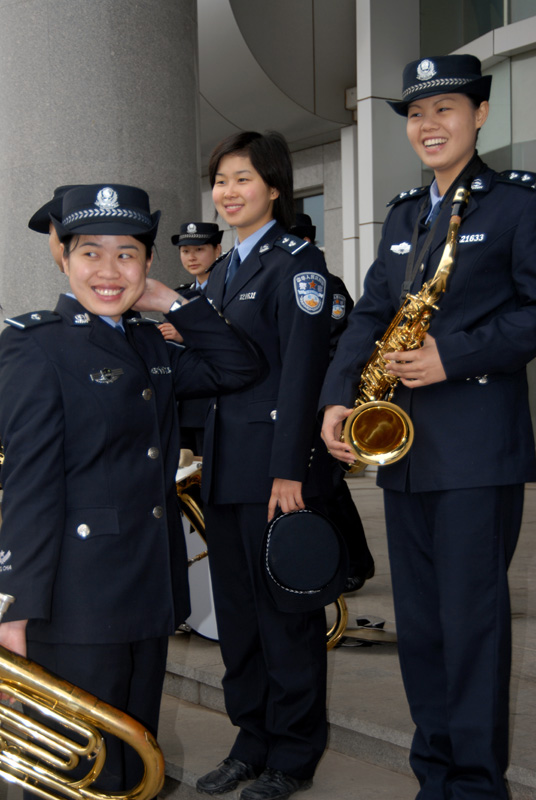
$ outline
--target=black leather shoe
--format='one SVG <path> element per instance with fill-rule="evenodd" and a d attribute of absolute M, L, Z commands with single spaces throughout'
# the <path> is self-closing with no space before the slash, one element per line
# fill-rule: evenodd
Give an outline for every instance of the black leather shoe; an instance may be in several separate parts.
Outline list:
<path fill-rule="evenodd" d="M 350 575 L 347 579 L 342 593 L 349 593 L 357 591 L 362 588 L 365 582 L 373 577 L 375 573 L 375 566 L 373 562 L 372 565 L 367 572 L 363 575 Z"/>
<path fill-rule="evenodd" d="M 309 789 L 312 785 L 312 779 L 298 779 L 293 777 L 278 770 L 267 768 L 254 783 L 243 789 L 240 795 L 240 800 L 287 800 L 294 792 Z"/>
<path fill-rule="evenodd" d="M 199 778 L 196 784 L 197 791 L 203 793 L 213 795 L 226 793 L 235 789 L 241 781 L 252 780 L 258 776 L 252 766 L 233 758 L 226 758 L 216 769 Z"/>

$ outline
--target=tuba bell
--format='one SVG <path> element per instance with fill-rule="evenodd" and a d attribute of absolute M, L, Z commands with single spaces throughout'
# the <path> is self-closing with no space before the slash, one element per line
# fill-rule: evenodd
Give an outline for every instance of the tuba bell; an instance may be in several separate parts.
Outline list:
<path fill-rule="evenodd" d="M 356 462 L 349 465 L 348 471 L 353 473 L 361 471 L 369 464 L 382 466 L 394 463 L 406 455 L 413 443 L 414 431 L 412 421 L 406 412 L 392 401 L 399 378 L 387 372 L 384 354 L 393 351 L 406 351 L 416 349 L 422 345 L 438 301 L 446 289 L 448 279 L 453 269 L 458 232 L 463 212 L 467 204 L 470 192 L 463 183 L 455 190 L 446 242 L 439 265 L 433 278 L 424 284 L 416 295 L 408 294 L 381 340 L 376 343 L 376 349 L 363 369 L 353 412 L 346 419 L 340 439 L 350 445 L 356 456 Z"/>
<path fill-rule="evenodd" d="M 24 712 L 11 705 L 0 704 L 0 778 L 46 800 L 81 800 L 148 800 L 158 794 L 164 782 L 164 759 L 156 740 L 144 726 L 123 712 L 49 672 L 37 664 L 0 646 L 0 694 L 24 705 Z M 137 785 L 123 792 L 107 793 L 92 786 L 105 766 L 106 748 L 102 732 L 118 737 L 137 752 L 143 763 L 144 775 Z M 0 595 L 0 618 L 14 598 L 9 595 Z M 85 775 L 74 778 L 69 773 L 79 765 L 86 766 Z"/>

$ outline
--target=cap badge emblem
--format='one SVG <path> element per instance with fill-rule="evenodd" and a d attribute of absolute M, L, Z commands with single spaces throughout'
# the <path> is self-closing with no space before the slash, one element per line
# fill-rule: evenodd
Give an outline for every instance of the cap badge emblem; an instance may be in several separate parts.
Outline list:
<path fill-rule="evenodd" d="M 436 74 L 436 68 L 433 62 L 429 59 L 425 59 L 420 62 L 417 68 L 417 78 L 422 81 L 426 81 L 432 79 Z"/>
<path fill-rule="evenodd" d="M 95 204 L 103 211 L 108 211 L 117 208 L 119 205 L 117 192 L 110 187 L 105 187 L 98 192 Z"/>
<path fill-rule="evenodd" d="M 187 233 L 194 234 L 192 233 L 197 233 L 197 227 L 194 223 L 190 223 L 187 227 Z"/>

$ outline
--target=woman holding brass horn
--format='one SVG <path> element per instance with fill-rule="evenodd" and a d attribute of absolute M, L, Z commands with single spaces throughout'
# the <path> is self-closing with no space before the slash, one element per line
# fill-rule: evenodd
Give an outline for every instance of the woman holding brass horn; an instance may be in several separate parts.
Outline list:
<path fill-rule="evenodd" d="M 536 354 L 536 175 L 525 172 L 496 173 L 480 160 L 475 148 L 478 131 L 487 119 L 491 77 L 482 77 L 479 60 L 466 54 L 425 59 L 408 64 L 403 73 L 403 101 L 390 103 L 396 112 L 407 117 L 407 134 L 412 147 L 435 177 L 431 186 L 403 193 L 392 201 L 376 259 L 366 278 L 364 293 L 354 309 L 324 383 L 320 404 L 325 408 L 323 436 L 329 450 L 340 460 L 353 463 L 356 453 L 349 441 L 340 441 L 341 425 L 351 413 L 364 365 L 410 291 L 415 308 L 429 292 L 439 264 L 448 265 L 445 292 L 425 311 L 429 334 L 405 347 L 387 347 L 377 369 L 398 380 L 392 401 L 413 421 L 414 440 L 398 460 L 379 468 L 378 483 L 383 487 L 401 666 L 408 701 L 416 728 L 410 760 L 420 783 L 419 800 L 455 798 L 508 798 L 504 777 L 508 762 L 508 696 L 511 642 L 507 569 L 518 540 L 523 505 L 523 484 L 536 478 L 534 443 L 529 412 L 525 366 Z M 414 320 L 407 314 L 396 336 L 410 334 Z M 469 190 L 467 206 L 453 198 L 458 189 L 464 197 Z M 454 223 L 455 235 L 450 243 L 446 238 Z"/>
<path fill-rule="evenodd" d="M 168 637 L 189 613 L 186 555 L 174 481 L 181 446 L 175 399 L 234 390 L 257 377 L 257 355 L 204 297 L 189 302 L 160 282 L 148 278 L 160 212 L 151 213 L 147 193 L 135 187 L 113 184 L 77 186 L 64 195 L 61 219 L 51 218 L 62 245 L 64 270 L 70 281 L 70 292 L 61 295 L 55 310 L 28 313 L 10 320 L 0 339 L 0 430 L 6 457 L 2 466 L 3 514 L 0 543 L 3 555 L 0 592 L 16 597 L 0 628 L 0 643 L 32 660 L 139 720 L 156 735 Z M 132 787 L 139 778 L 139 765 L 117 739 L 111 739 L 100 789 L 115 790 Z M 154 322 L 130 311 L 160 311 L 182 334 L 187 348 L 166 344 Z"/>

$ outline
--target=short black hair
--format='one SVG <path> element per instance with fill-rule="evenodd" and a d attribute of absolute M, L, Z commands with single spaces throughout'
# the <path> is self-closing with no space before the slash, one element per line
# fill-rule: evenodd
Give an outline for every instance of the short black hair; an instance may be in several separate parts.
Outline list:
<path fill-rule="evenodd" d="M 293 171 L 290 152 L 285 138 L 279 132 L 271 131 L 262 134 L 252 131 L 247 131 L 231 135 L 219 143 L 211 153 L 209 164 L 209 175 L 211 187 L 215 184 L 216 176 L 221 159 L 228 155 L 245 155 L 249 158 L 254 168 L 268 186 L 279 190 L 279 196 L 274 202 L 273 211 L 274 217 L 287 231 L 294 223 Z"/>

